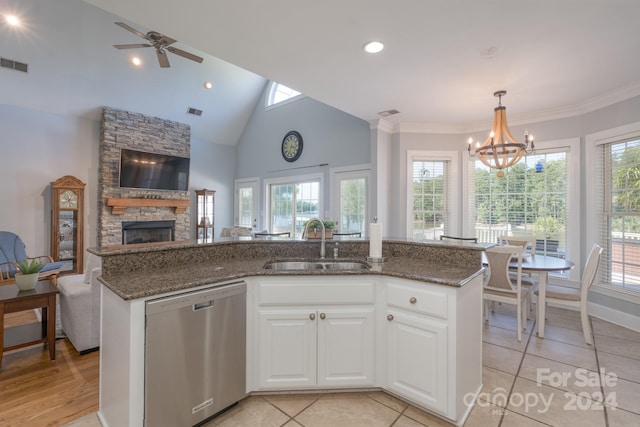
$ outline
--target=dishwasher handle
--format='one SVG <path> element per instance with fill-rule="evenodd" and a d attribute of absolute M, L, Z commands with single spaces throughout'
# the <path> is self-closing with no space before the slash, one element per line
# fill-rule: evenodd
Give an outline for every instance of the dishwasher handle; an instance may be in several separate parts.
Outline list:
<path fill-rule="evenodd" d="M 179 294 L 166 297 L 162 297 L 147 301 L 145 309 L 146 316 L 152 316 L 160 313 L 185 307 L 190 307 L 194 311 L 210 308 L 216 299 L 223 299 L 240 294 L 246 294 L 246 281 L 228 283 L 194 291 L 189 291 Z"/>
<path fill-rule="evenodd" d="M 214 300 L 210 300 L 210 301 L 198 303 L 192 305 L 192 309 L 194 312 L 197 311 L 213 308 L 214 304 Z"/>

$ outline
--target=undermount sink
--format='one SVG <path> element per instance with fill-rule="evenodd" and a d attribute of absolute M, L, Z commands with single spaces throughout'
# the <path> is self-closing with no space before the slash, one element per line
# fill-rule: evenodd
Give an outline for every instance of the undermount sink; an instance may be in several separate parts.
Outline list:
<path fill-rule="evenodd" d="M 368 269 L 371 267 L 365 263 L 349 261 L 275 261 L 265 264 L 264 268 L 274 270 L 286 270 L 290 271 L 295 270 L 351 270 L 361 270 Z"/>

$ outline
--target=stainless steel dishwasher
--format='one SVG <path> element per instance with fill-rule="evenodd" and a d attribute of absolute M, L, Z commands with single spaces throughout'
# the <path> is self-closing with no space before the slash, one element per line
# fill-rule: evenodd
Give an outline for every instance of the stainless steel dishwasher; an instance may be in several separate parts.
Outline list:
<path fill-rule="evenodd" d="M 154 427 L 162 426 L 177 427 L 197 425 L 246 396 L 246 282 L 235 282 L 229 284 L 152 300 L 146 301 L 145 370 L 145 426 Z"/>

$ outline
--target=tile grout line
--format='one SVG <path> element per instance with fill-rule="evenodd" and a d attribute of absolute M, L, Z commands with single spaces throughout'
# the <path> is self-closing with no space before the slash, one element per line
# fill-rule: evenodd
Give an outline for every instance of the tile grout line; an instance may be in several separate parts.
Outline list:
<path fill-rule="evenodd" d="M 514 376 L 514 381 L 510 389 L 507 401 L 507 408 L 516 382 L 519 377 L 519 374 L 525 358 L 527 354 L 527 350 L 532 339 L 535 333 L 536 321 L 534 318 L 525 349 L 519 365 L 517 371 Z M 501 417 L 501 418 L 497 427 L 501 427 L 504 420 L 504 418 L 507 414 L 508 411 L 506 407 L 505 410 Z M 519 415 L 532 420 L 541 424 L 549 425 L 539 420 L 534 419 L 525 415 L 518 413 Z M 521 378 L 525 380 L 527 378 Z"/>
<path fill-rule="evenodd" d="M 598 354 L 598 349 L 596 345 L 595 334 L 592 322 L 590 317 L 588 317 L 589 327 L 590 325 L 591 336 L 596 362 L 596 366 L 598 374 L 600 389 L 601 393 L 603 410 L 604 414 L 605 427 L 609 427 L 608 412 L 607 406 L 605 404 L 605 400 L 606 402 L 604 387 L 602 379 L 600 364 Z"/>

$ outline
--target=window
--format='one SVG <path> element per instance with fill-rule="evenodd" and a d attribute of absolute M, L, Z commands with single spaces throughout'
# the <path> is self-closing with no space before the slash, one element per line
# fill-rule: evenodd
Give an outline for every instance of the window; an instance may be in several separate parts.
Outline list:
<path fill-rule="evenodd" d="M 257 227 L 258 214 L 259 178 L 247 178 L 245 179 L 239 179 L 234 181 L 235 192 L 234 215 L 234 225 L 256 229 Z"/>
<path fill-rule="evenodd" d="M 597 179 L 597 190 L 600 237 L 600 242 L 604 249 L 599 276 L 600 282 L 628 291 L 640 292 L 640 135 L 630 139 L 603 144 L 598 147 L 599 155 Z"/>
<path fill-rule="evenodd" d="M 321 207 L 321 177 L 313 177 L 292 177 L 282 180 L 271 180 L 266 183 L 269 197 L 268 216 L 269 229 L 272 233 L 283 232 L 290 232 L 293 237 L 302 237 L 305 222 L 312 217 L 320 217 Z"/>
<path fill-rule="evenodd" d="M 498 236 L 524 234 L 536 236 L 536 253 L 566 258 L 567 253 L 569 228 L 567 223 L 570 199 L 569 194 L 569 147 L 557 147 L 549 149 L 538 149 L 535 153 L 527 155 L 517 164 L 507 170 L 503 178 L 497 177 L 497 170 L 489 168 L 474 158 L 470 163 L 469 208 L 470 229 L 480 242 L 497 242 Z"/>
<path fill-rule="evenodd" d="M 338 221 L 338 228 L 342 233 L 355 232 L 359 232 L 364 233 L 365 221 L 367 184 L 365 178 L 356 178 L 354 179 L 345 179 L 340 181 L 340 211 Z"/>
<path fill-rule="evenodd" d="M 448 205 L 447 201 L 446 186 L 448 172 L 447 161 L 413 161 L 412 193 L 413 195 L 412 228 L 411 238 L 439 239 L 440 235 L 447 233 Z"/>
<path fill-rule="evenodd" d="M 331 181 L 332 207 L 332 219 L 336 219 L 336 227 L 339 233 L 360 233 L 364 236 L 368 215 L 368 199 L 370 168 L 369 164 L 344 167 L 337 167 L 330 170 Z"/>
<path fill-rule="evenodd" d="M 421 151 L 408 150 L 407 155 L 407 210 L 408 214 L 407 229 L 407 236 L 413 239 L 420 240 L 424 239 L 437 240 L 441 234 L 460 234 L 458 225 L 460 216 L 459 199 L 455 192 L 459 187 L 457 178 L 458 162 L 458 153 L 453 152 Z"/>
<path fill-rule="evenodd" d="M 294 100 L 301 96 L 301 93 L 295 90 L 276 82 L 271 82 L 268 98 L 267 96 L 267 108 L 279 104 Z"/>

